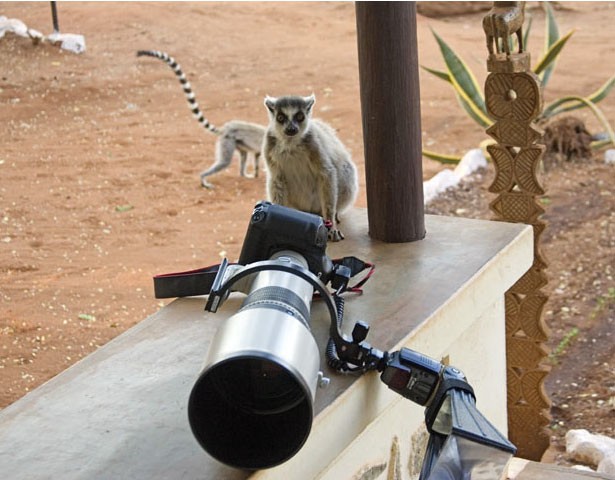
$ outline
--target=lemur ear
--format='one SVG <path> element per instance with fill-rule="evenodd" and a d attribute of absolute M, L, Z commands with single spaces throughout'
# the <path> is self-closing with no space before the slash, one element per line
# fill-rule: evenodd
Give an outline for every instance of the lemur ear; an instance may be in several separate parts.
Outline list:
<path fill-rule="evenodd" d="M 277 99 L 273 97 L 267 96 L 265 97 L 264 104 L 271 113 L 273 113 Z"/>
<path fill-rule="evenodd" d="M 306 110 L 310 111 L 312 108 L 315 102 L 315 95 L 316 94 L 312 93 L 313 94 L 307 97 L 304 97 L 304 101 L 306 105 Z"/>

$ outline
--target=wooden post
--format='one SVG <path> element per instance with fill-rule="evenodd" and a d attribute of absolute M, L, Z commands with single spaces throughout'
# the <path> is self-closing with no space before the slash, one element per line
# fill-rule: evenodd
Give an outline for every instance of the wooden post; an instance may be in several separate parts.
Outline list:
<path fill-rule="evenodd" d="M 55 33 L 59 33 L 59 26 L 57 12 L 56 1 L 51 1 L 52 22 L 53 26 L 53 32 Z"/>
<path fill-rule="evenodd" d="M 423 192 L 419 78 L 416 27 L 416 2 L 356 2 L 356 12 L 363 135 L 364 143 L 369 234 L 372 238 L 388 242 L 406 242 L 419 240 L 425 237 Z"/>
<path fill-rule="evenodd" d="M 518 39 L 523 39 L 524 2 L 495 2 L 483 20 L 489 54 L 487 60 L 488 75 L 485 84 L 485 101 L 488 113 L 495 123 L 485 131 L 498 143 L 487 147 L 495 167 L 496 176 L 488 191 L 498 194 L 489 206 L 499 221 L 532 224 L 534 231 L 534 261 L 532 267 L 505 293 L 508 421 L 509 437 L 517 447 L 517 456 L 539 462 L 549 445 L 550 436 L 547 427 L 550 421 L 549 409 L 551 404 L 543 385 L 549 368 L 542 363 L 547 354 L 544 344 L 549 334 L 541 314 L 549 296 L 541 290 L 548 283 L 545 271 L 547 263 L 540 250 L 539 239 L 547 224 L 539 217 L 544 213 L 538 198 L 545 193 L 537 177 L 545 146 L 541 143 L 543 132 L 534 122 L 544 108 L 540 79 L 532 72 L 529 52 L 524 51 L 519 40 L 519 52 L 510 52 L 508 47 L 509 35 L 515 33 Z M 502 39 L 502 49 L 498 40 Z"/>

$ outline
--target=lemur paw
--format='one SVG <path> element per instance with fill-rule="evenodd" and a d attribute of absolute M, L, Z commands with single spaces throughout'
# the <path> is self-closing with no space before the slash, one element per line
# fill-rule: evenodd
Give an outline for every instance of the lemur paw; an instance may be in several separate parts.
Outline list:
<path fill-rule="evenodd" d="M 343 234 L 340 230 L 332 228 L 328 230 L 328 240 L 334 242 L 340 241 L 344 239 L 345 238 Z"/>

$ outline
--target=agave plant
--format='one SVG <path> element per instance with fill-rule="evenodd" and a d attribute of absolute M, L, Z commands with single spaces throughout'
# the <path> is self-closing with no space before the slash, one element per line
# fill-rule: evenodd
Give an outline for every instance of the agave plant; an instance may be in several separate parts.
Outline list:
<path fill-rule="evenodd" d="M 443 71 L 421 66 L 426 71 L 447 82 L 453 87 L 457 100 L 468 116 L 484 129 L 488 128 L 493 122 L 488 115 L 482 90 L 479 86 L 473 73 L 460 56 L 432 29 L 433 34 L 438 44 L 447 69 Z M 599 148 L 609 144 L 615 144 L 615 134 L 610 124 L 597 104 L 606 97 L 615 85 L 615 74 L 597 90 L 588 96 L 570 95 L 557 99 L 546 106 L 536 121 L 541 124 L 560 114 L 583 108 L 589 108 L 601 124 L 605 132 L 605 138 L 592 143 L 592 148 Z M 544 90 L 556 66 L 556 61 L 563 48 L 574 33 L 574 29 L 561 37 L 559 33 L 559 29 L 550 3 L 546 2 L 542 4 L 545 11 L 545 47 L 541 58 L 532 70 L 540 79 Z M 423 156 L 444 163 L 456 163 L 460 162 L 460 157 L 440 154 L 427 150 L 423 150 Z M 527 48 L 531 26 L 530 16 L 524 35 L 524 47 Z"/>

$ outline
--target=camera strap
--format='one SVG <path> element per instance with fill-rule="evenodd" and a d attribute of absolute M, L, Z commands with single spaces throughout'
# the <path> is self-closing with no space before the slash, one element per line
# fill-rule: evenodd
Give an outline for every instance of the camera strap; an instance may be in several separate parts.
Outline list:
<path fill-rule="evenodd" d="M 221 264 L 217 264 L 207 267 L 193 270 L 157 275 L 153 277 L 154 283 L 155 298 L 166 298 L 183 297 L 205 295 L 209 294 Z"/>
<path fill-rule="evenodd" d="M 213 283 L 220 268 L 220 264 L 210 266 L 198 269 L 157 275 L 153 277 L 155 298 L 167 298 L 184 297 L 206 295 L 210 293 Z M 339 293 L 346 292 L 363 293 L 361 288 L 373 273 L 375 266 L 367 262 L 351 256 L 332 260 L 335 271 L 342 279 L 338 285 L 332 285 Z M 349 279 L 369 268 L 368 273 L 357 283 L 352 286 L 348 286 Z"/>
<path fill-rule="evenodd" d="M 334 277 L 332 281 L 332 285 L 334 289 L 339 294 L 347 291 L 357 293 L 362 293 L 362 286 L 367 282 L 374 272 L 376 266 L 371 263 L 363 261 L 353 256 L 337 259 L 333 259 L 332 262 L 334 266 Z M 358 282 L 352 286 L 347 286 L 350 279 L 365 270 L 368 270 L 367 274 Z"/>

